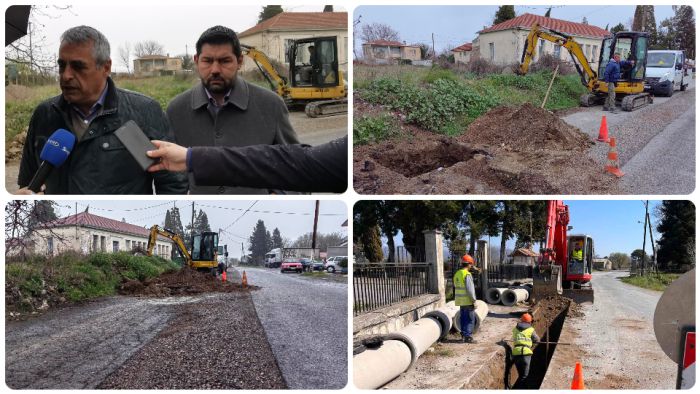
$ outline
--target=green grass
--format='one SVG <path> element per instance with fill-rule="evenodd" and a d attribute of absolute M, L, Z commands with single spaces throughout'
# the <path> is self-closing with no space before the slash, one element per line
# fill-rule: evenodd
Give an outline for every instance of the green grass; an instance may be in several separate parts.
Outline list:
<path fill-rule="evenodd" d="M 51 258 L 34 256 L 22 262 L 9 262 L 5 264 L 6 278 L 6 288 L 18 288 L 24 298 L 16 301 L 15 309 L 26 311 L 32 306 L 26 303 L 27 297 L 41 298 L 46 297 L 63 297 L 70 301 L 78 301 L 115 294 L 117 288 L 124 281 L 130 279 L 144 280 L 179 268 L 178 264 L 157 257 L 135 256 L 125 252 L 116 253 L 100 253 L 84 256 L 73 253 L 67 253 Z M 6 299 L 7 305 L 12 306 L 12 299 Z"/>
<path fill-rule="evenodd" d="M 328 274 L 324 271 L 315 271 L 311 272 L 304 272 L 301 274 L 302 276 L 313 277 L 326 277 Z"/>
<path fill-rule="evenodd" d="M 354 143 L 357 145 L 361 145 L 371 143 L 376 143 L 394 136 L 398 134 L 400 130 L 398 123 L 388 114 L 384 113 L 376 116 L 363 116 L 353 121 L 353 129 Z"/>
<path fill-rule="evenodd" d="M 532 73 L 525 76 L 498 74 L 493 74 L 481 77 L 445 69 L 413 67 L 379 67 L 373 68 L 361 66 L 355 72 L 355 86 L 361 98 L 371 103 L 380 104 L 389 110 L 399 112 L 404 115 L 405 121 L 434 132 L 453 136 L 463 133 L 470 123 L 493 107 L 504 105 L 519 105 L 527 102 L 540 107 L 553 73 L 546 71 Z M 577 107 L 579 103 L 579 96 L 587 90 L 580 84 L 579 75 L 556 76 L 545 109 L 556 110 Z M 355 141 L 360 144 L 375 142 L 371 137 L 379 132 L 367 132 L 368 138 L 358 138 L 356 129 Z M 376 122 L 362 125 L 371 130 L 384 130 Z"/>
<path fill-rule="evenodd" d="M 664 273 L 654 274 L 643 275 L 645 276 L 633 276 L 620 278 L 624 282 L 639 287 L 659 291 L 663 291 L 675 280 L 681 275 L 677 274 L 668 274 Z"/>

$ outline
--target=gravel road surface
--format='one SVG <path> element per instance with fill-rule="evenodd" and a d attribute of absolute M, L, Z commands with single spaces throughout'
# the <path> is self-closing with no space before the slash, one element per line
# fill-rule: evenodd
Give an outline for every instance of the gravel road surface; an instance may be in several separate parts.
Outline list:
<path fill-rule="evenodd" d="M 14 389 L 94 389 L 100 382 L 166 326 L 174 311 L 174 306 L 162 300 L 153 300 L 124 297 L 111 297 L 55 310 L 33 319 L 19 322 L 6 322 L 5 335 L 6 362 L 5 373 L 7 385 Z"/>
<path fill-rule="evenodd" d="M 683 92 L 677 91 L 671 98 L 655 97 L 653 104 L 632 112 L 621 111 L 615 114 L 602 111 L 600 106 L 585 108 L 561 117 L 564 121 L 579 128 L 594 140 L 598 137 L 602 116 L 606 116 L 610 136 L 617 139 L 619 162 L 625 174 L 621 181 L 623 192 L 631 194 L 689 194 L 694 190 L 695 166 L 695 81 Z M 589 156 L 601 164 L 601 173 L 607 159 L 609 144 L 597 142 L 589 152 Z"/>
<path fill-rule="evenodd" d="M 656 341 L 653 328 L 653 317 L 656 305 L 663 293 L 644 289 L 621 282 L 618 278 L 630 275 L 628 271 L 611 271 L 609 272 L 594 272 L 592 281 L 595 292 L 595 303 L 581 306 L 585 316 L 567 319 L 567 323 L 577 334 L 576 343 L 580 344 L 583 351 L 579 359 L 585 367 L 586 388 L 599 389 L 675 389 L 677 365 L 666 356 Z M 573 363 L 568 363 L 566 372 L 570 373 Z M 568 382 L 562 378 L 562 384 Z"/>
<path fill-rule="evenodd" d="M 252 294 L 256 309 L 280 368 L 290 389 L 339 389 L 345 387 L 347 380 L 348 328 L 347 284 L 302 276 L 294 273 L 280 273 L 278 269 L 251 268 L 245 267 L 248 283 L 263 287 Z"/>

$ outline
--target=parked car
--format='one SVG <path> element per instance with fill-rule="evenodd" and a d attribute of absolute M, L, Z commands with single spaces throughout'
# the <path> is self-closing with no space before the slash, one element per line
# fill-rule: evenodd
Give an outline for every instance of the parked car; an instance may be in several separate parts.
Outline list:
<path fill-rule="evenodd" d="M 324 263 L 321 261 L 313 261 L 312 266 L 311 264 L 312 270 L 313 271 L 324 271 Z"/>
<path fill-rule="evenodd" d="M 324 266 L 325 270 L 330 273 L 333 273 L 337 271 L 342 271 L 342 267 L 339 265 L 342 260 L 347 259 L 347 256 L 334 256 L 329 258 Z"/>
<path fill-rule="evenodd" d="M 280 270 L 283 273 L 287 271 L 296 271 L 297 273 L 301 273 L 303 269 L 303 266 L 299 259 L 293 258 L 295 259 L 286 259 L 281 263 Z"/>
<path fill-rule="evenodd" d="M 303 271 L 309 271 L 311 270 L 311 266 L 313 262 L 313 260 L 309 258 L 301 258 L 300 261 L 301 262 Z"/>

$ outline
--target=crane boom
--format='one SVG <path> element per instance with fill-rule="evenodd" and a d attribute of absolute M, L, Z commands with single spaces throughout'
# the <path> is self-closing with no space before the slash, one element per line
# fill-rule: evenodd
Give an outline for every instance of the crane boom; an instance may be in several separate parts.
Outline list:
<path fill-rule="evenodd" d="M 178 234 L 166 229 L 164 229 L 157 225 L 153 225 L 150 229 L 147 251 L 148 256 L 152 256 L 154 247 L 155 246 L 158 235 L 165 237 L 169 239 L 174 242 L 180 252 L 187 263 L 189 264 L 192 260 L 191 256 L 186 247 L 183 240 Z"/>

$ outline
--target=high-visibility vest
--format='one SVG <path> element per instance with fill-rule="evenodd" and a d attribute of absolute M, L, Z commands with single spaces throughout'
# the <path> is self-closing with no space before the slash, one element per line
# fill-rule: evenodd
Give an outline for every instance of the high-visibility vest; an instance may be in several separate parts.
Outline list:
<path fill-rule="evenodd" d="M 454 276 L 453 280 L 455 295 L 455 306 L 466 306 L 473 305 L 474 301 L 471 297 L 467 292 L 466 285 L 466 280 L 467 276 L 471 277 L 471 273 L 465 268 L 464 268 L 457 271 Z"/>
<path fill-rule="evenodd" d="M 572 256 L 573 260 L 577 260 L 582 261 L 583 259 L 583 251 L 581 250 L 574 250 L 572 254 Z"/>
<path fill-rule="evenodd" d="M 532 326 L 522 331 L 515 327 L 512 332 L 514 345 L 513 346 L 512 355 L 516 356 L 523 355 L 533 355 L 532 346 L 532 335 L 535 330 Z"/>

